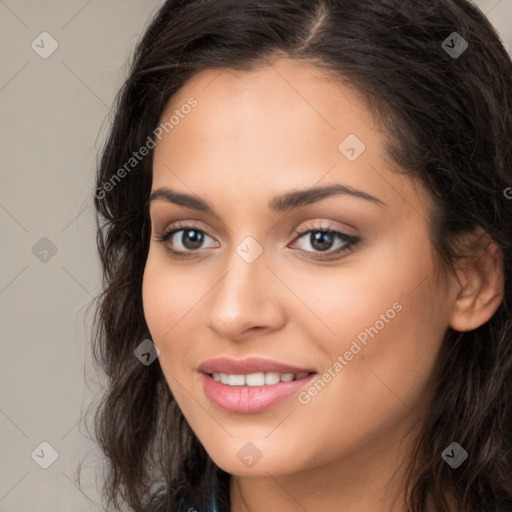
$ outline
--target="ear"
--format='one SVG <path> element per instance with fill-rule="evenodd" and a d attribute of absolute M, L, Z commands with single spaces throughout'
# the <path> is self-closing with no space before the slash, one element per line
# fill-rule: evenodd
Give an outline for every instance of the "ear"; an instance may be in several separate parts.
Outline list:
<path fill-rule="evenodd" d="M 504 282 L 503 251 L 483 228 L 477 228 L 469 237 L 469 242 L 476 241 L 478 248 L 474 250 L 471 256 L 458 262 L 457 276 L 458 280 L 457 290 L 450 319 L 450 326 L 457 331 L 469 331 L 477 328 L 489 320 L 498 308 L 503 299 L 504 293 Z"/>

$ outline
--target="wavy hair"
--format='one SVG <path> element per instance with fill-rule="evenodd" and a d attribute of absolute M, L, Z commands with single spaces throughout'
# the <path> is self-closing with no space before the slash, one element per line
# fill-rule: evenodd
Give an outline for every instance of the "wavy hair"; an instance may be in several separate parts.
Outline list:
<path fill-rule="evenodd" d="M 97 242 L 102 268 L 103 292 L 99 295 L 92 342 L 94 361 L 107 378 L 106 388 L 94 417 L 95 436 L 108 464 L 101 495 L 109 507 L 127 504 L 134 511 L 176 511 L 183 501 L 200 510 L 209 508 L 212 494 L 217 491 L 219 512 L 229 510 L 229 475 L 213 463 L 178 408 L 158 363 L 145 366 L 134 356 L 134 349 L 150 335 L 143 313 L 141 286 L 150 238 L 148 199 L 151 187 L 153 152 L 132 162 L 134 152 L 148 143 L 170 99 L 195 73 L 207 69 L 250 70 L 279 56 L 307 61 L 330 73 L 360 93 L 383 130 L 390 159 L 423 186 L 433 205 L 430 221 L 431 240 L 442 269 L 450 269 L 467 254 L 457 242 L 458 235 L 483 228 L 503 252 L 505 283 L 503 300 L 490 320 L 475 330 L 457 333 L 449 327 L 442 346 L 437 389 L 410 462 L 405 494 L 408 512 L 425 512 L 431 504 L 440 512 L 450 511 L 448 495 L 453 496 L 457 512 L 497 512 L 512 502 L 512 143 L 512 61 L 499 36 L 482 11 L 466 0 L 167 0 L 153 16 L 134 51 L 127 78 L 116 98 L 110 129 L 99 159 L 94 200 L 97 216 Z M 440 457 L 443 450 L 455 440 L 469 453 L 469 459 L 455 471 Z M 454 47 L 452 32 L 457 32 L 469 45 L 458 57 L 449 54 L 443 41 Z M 130 160 L 130 170 L 119 181 L 119 168 Z"/>

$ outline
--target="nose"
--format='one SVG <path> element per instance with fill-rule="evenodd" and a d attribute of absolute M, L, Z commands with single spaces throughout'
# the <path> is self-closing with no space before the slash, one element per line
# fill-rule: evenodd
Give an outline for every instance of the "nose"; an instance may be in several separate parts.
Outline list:
<path fill-rule="evenodd" d="M 206 310 L 206 325 L 215 332 L 217 336 L 234 341 L 239 341 L 246 338 L 257 331 L 259 337 L 267 331 L 269 332 L 281 328 L 285 320 L 285 314 L 283 301 L 283 285 L 269 268 L 267 259 L 263 253 L 255 260 L 251 262 L 245 260 L 234 250 L 233 255 L 229 260 L 224 271 L 217 281 L 212 290 Z"/>

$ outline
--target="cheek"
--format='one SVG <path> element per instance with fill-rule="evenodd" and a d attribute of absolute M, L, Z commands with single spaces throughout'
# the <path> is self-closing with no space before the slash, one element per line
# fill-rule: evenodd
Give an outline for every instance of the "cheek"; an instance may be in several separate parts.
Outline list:
<path fill-rule="evenodd" d="M 390 333 L 392 324 L 399 329 L 396 333 L 399 342 L 414 343 L 414 337 L 409 335 L 410 329 L 416 327 L 420 328 L 432 319 L 432 313 L 429 309 L 436 300 L 430 293 L 428 282 L 420 283 L 428 272 L 429 262 L 414 258 L 394 258 L 395 249 L 391 248 L 387 256 L 385 248 L 378 248 L 379 258 L 364 257 L 357 261 L 357 265 L 348 265 L 330 269 L 323 268 L 317 269 L 312 268 L 299 272 L 297 268 L 281 269 L 280 275 L 285 283 L 293 283 L 293 291 L 298 300 L 291 296 L 286 305 L 290 318 L 301 325 L 311 341 L 317 340 L 326 350 L 332 359 L 349 349 L 352 340 L 357 339 L 364 345 L 365 340 L 373 339 L 372 334 L 380 338 L 386 337 L 385 332 Z M 408 332 L 399 333 L 406 325 Z"/>
<path fill-rule="evenodd" d="M 409 236 L 393 243 L 383 243 L 366 260 L 359 259 L 357 271 L 348 268 L 340 268 L 329 277 L 324 274 L 322 280 L 312 275 L 300 280 L 301 286 L 295 289 L 298 296 L 303 296 L 317 316 L 296 314 L 309 338 L 327 355 L 331 366 L 340 357 L 344 358 L 343 367 L 331 388 L 332 394 L 326 393 L 320 401 L 339 400 L 342 394 L 350 402 L 345 393 L 356 389 L 358 400 L 367 406 L 379 408 L 381 404 L 391 401 L 414 404 L 420 399 L 434 372 L 438 354 L 448 322 L 446 316 L 447 305 L 441 293 L 433 284 L 434 277 L 427 238 L 415 239 Z M 351 407 L 357 408 L 357 403 L 350 403 Z"/>
<path fill-rule="evenodd" d="M 169 262 L 165 262 L 165 258 L 150 249 L 143 277 L 142 294 L 145 319 L 155 344 L 165 353 L 171 348 L 175 350 L 180 350 L 180 345 L 173 342 L 172 347 L 166 340 L 176 339 L 174 335 L 179 328 L 181 319 L 192 312 L 193 305 L 199 301 L 197 284 L 192 285 L 190 277 L 173 269 Z M 198 281 L 192 280 L 192 284 Z"/>
<path fill-rule="evenodd" d="M 176 271 L 165 258 L 150 249 L 143 277 L 142 292 L 144 315 L 153 341 L 160 351 L 158 360 L 164 376 L 173 395 L 184 413 L 189 413 L 190 405 L 188 395 L 183 389 L 191 387 L 187 384 L 184 388 L 184 384 L 190 377 L 190 370 L 192 366 L 189 360 L 191 355 L 190 347 L 190 320 L 194 313 L 193 306 L 199 301 L 197 285 L 191 285 L 190 274 Z"/>
<path fill-rule="evenodd" d="M 170 320 L 166 312 L 173 311 L 173 305 L 169 303 L 172 299 L 172 294 L 166 294 L 167 286 L 165 276 L 158 272 L 158 268 L 153 262 L 150 251 L 144 272 L 143 279 L 142 292 L 143 306 L 146 322 L 154 340 L 160 339 L 165 331 L 171 327 Z"/>

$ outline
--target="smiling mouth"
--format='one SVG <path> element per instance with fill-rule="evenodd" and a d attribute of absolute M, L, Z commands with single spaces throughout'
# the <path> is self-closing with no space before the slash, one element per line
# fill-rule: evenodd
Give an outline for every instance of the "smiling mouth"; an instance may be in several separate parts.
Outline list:
<path fill-rule="evenodd" d="M 216 381 L 229 386 L 247 386 L 251 387 L 262 386 L 270 386 L 278 384 L 281 382 L 289 382 L 307 378 L 315 372 L 304 372 L 296 374 L 292 373 L 264 372 L 259 372 L 248 374 L 231 374 L 216 372 L 208 374 Z"/>
<path fill-rule="evenodd" d="M 242 414 L 263 412 L 290 400 L 295 396 L 317 376 L 316 372 L 287 373 L 269 372 L 258 372 L 247 374 L 231 374 L 216 372 L 211 373 L 200 372 L 203 389 L 208 399 L 215 405 L 221 409 L 233 413 Z"/>

